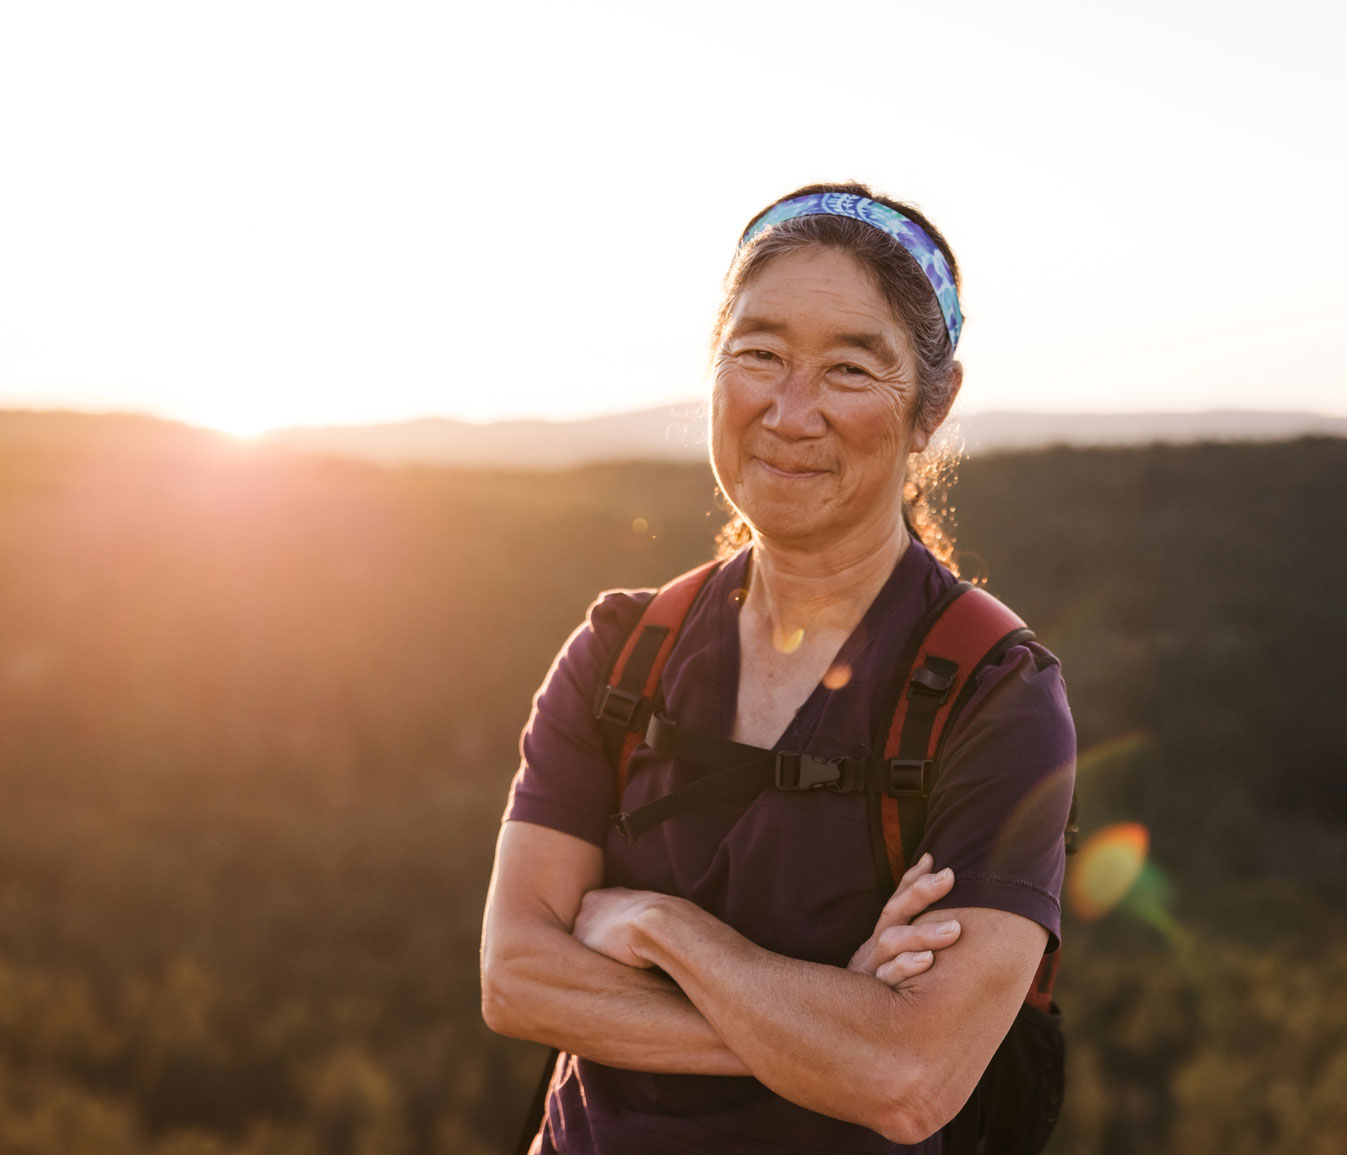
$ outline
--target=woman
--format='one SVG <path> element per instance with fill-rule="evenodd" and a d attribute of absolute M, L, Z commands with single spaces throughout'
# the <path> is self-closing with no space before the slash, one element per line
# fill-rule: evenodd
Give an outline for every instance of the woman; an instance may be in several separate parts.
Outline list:
<path fill-rule="evenodd" d="M 651 595 L 617 592 L 603 596 L 560 654 L 536 700 L 501 834 L 483 934 L 483 1013 L 492 1029 L 562 1048 L 536 1151 L 933 1152 L 1012 1022 L 1045 949 L 1055 948 L 1075 740 L 1055 659 L 1035 644 L 1017 645 L 983 675 L 947 743 L 916 863 L 891 898 L 872 855 L 865 795 L 764 790 L 745 804 L 683 815 L 627 842 L 607 817 L 668 794 L 704 771 L 637 746 L 621 800 L 590 708 L 605 660 Z M 918 514 L 905 499 L 909 455 L 922 451 L 948 412 L 961 382 L 956 263 L 941 235 L 914 210 L 853 185 L 801 188 L 753 219 L 740 241 L 717 324 L 710 453 L 719 484 L 739 515 L 741 548 L 710 578 L 682 628 L 661 678 L 666 713 L 682 726 L 762 748 L 803 750 L 827 759 L 870 749 L 878 698 L 918 621 L 956 580 L 915 537 Z"/>

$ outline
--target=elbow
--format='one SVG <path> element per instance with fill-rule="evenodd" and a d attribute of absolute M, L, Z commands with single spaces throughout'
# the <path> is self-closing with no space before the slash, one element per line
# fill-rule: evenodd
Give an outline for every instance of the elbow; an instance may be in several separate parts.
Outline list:
<path fill-rule="evenodd" d="M 482 988 L 481 1011 L 484 1024 L 496 1034 L 511 1035 L 507 1001 L 501 995 L 498 989 L 489 987 L 484 979 Z"/>
<path fill-rule="evenodd" d="M 492 1032 L 511 1037 L 524 1037 L 519 1017 L 519 1002 L 507 968 L 503 967 L 500 962 L 484 955 L 481 970 L 481 1012 L 484 1023 Z"/>
<path fill-rule="evenodd" d="M 931 1110 L 927 1104 L 906 1102 L 888 1105 L 874 1129 L 890 1142 L 900 1145 L 919 1145 L 937 1132 L 949 1120 L 941 1118 L 938 1112 Z"/>
<path fill-rule="evenodd" d="M 916 1145 L 924 1142 L 952 1120 L 963 1103 L 951 1101 L 947 1086 L 936 1086 L 919 1076 L 902 1080 L 900 1084 L 892 1087 L 873 1128 L 891 1142 L 901 1145 Z"/>

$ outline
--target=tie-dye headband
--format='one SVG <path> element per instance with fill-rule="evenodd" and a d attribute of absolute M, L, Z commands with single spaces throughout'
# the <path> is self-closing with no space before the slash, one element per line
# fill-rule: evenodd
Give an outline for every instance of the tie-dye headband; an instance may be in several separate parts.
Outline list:
<path fill-rule="evenodd" d="M 857 195 L 844 193 L 822 193 L 801 196 L 775 205 L 760 217 L 745 233 L 740 243 L 744 245 L 772 226 L 796 218 L 815 215 L 832 215 L 854 219 L 875 228 L 898 241 L 916 260 L 935 292 L 944 317 L 952 348 L 957 347 L 963 321 L 952 272 L 944 255 L 923 228 L 887 205 Z"/>

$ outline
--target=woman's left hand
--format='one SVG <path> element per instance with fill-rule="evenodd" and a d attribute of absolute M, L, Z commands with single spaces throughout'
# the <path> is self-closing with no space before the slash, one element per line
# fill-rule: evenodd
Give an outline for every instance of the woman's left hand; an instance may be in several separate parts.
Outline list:
<path fill-rule="evenodd" d="M 584 896 L 572 931 L 573 937 L 590 949 L 631 967 L 648 968 L 653 964 L 638 952 L 639 936 L 636 929 L 636 920 L 658 902 L 671 900 L 667 896 L 652 892 L 615 887 L 589 891 Z"/>
<path fill-rule="evenodd" d="M 933 858 L 927 853 L 903 875 L 896 891 L 886 904 L 871 936 L 854 954 L 846 969 L 873 976 L 894 989 L 930 968 L 938 951 L 954 944 L 960 936 L 961 926 L 957 921 L 913 923 L 914 919 L 932 903 L 949 892 L 955 879 L 951 870 L 933 873 Z"/>

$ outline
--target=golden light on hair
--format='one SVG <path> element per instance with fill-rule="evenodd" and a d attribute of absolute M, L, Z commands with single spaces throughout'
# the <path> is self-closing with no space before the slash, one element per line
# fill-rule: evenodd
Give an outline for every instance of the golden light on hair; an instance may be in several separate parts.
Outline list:
<path fill-rule="evenodd" d="M 1103 828 L 1089 837 L 1077 856 L 1067 879 L 1067 897 L 1075 915 L 1087 920 L 1098 919 L 1119 905 L 1131 892 L 1146 864 L 1149 847 L 1149 834 L 1146 827 L 1137 822 L 1122 822 Z"/>

